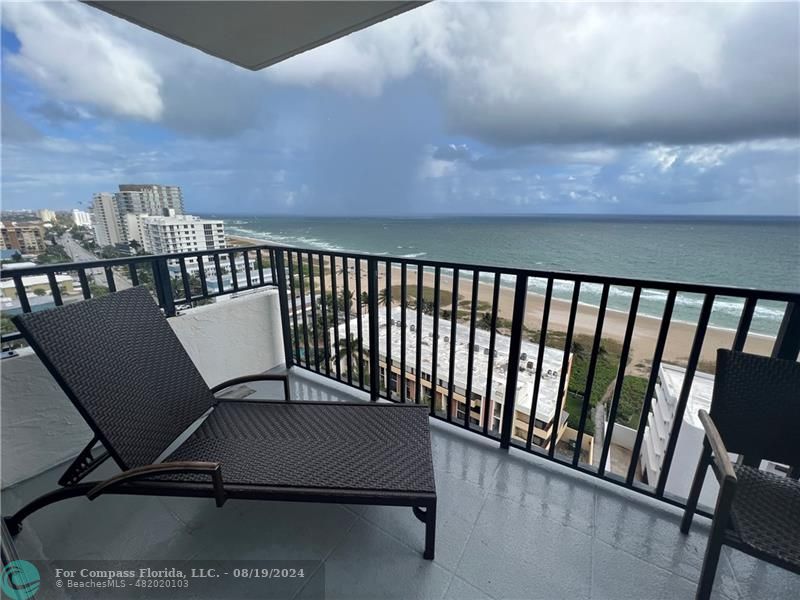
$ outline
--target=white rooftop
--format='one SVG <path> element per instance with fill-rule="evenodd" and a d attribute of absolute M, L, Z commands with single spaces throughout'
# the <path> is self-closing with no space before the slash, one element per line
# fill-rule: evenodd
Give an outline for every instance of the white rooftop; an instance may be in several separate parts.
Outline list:
<path fill-rule="evenodd" d="M 541 381 L 536 411 L 536 418 L 546 423 L 553 420 L 563 358 L 563 351 L 546 346 L 544 354 Z M 524 413 L 530 414 L 536 375 L 535 368 L 540 345 L 523 340 L 521 350 L 517 385 L 516 408 Z M 503 404 L 508 366 L 510 337 L 496 333 L 493 370 L 492 399 Z M 485 392 L 488 365 L 489 331 L 475 328 L 472 392 L 483 396 Z M 469 346 L 469 326 L 458 323 L 456 327 L 456 339 L 454 389 L 464 395 L 466 387 Z M 449 320 L 439 318 L 437 377 L 447 388 L 449 373 L 450 343 L 451 324 Z M 417 332 L 416 328 L 417 314 L 415 310 L 406 309 L 406 370 L 415 369 L 416 359 Z M 430 374 L 432 369 L 433 317 L 422 314 L 422 345 L 421 371 Z M 401 347 L 401 307 L 392 307 L 391 356 L 394 365 L 399 367 Z M 381 355 L 385 357 L 386 343 L 386 311 L 382 307 L 379 312 Z M 368 346 L 369 334 L 368 314 L 361 316 L 365 353 Z M 353 318 L 350 322 L 351 335 L 356 335 L 358 318 Z M 345 324 L 343 320 L 338 327 L 340 339 L 345 338 Z M 331 327 L 331 344 L 333 338 Z"/>
<path fill-rule="evenodd" d="M 702 426 L 698 416 L 700 409 L 710 411 L 714 382 L 714 375 L 698 371 L 695 374 L 684 414 L 684 420 L 694 427 L 701 428 Z M 686 372 L 686 368 L 662 362 L 660 375 L 662 386 L 671 399 L 677 399 L 682 388 Z"/>
<path fill-rule="evenodd" d="M 30 276 L 22 277 L 22 282 L 25 287 L 40 285 L 47 285 L 49 282 L 47 275 L 36 275 L 34 276 Z M 15 286 L 13 279 L 9 278 L 0 281 L 0 288 L 4 289 L 9 288 L 14 288 Z M 62 274 L 55 274 L 55 278 L 57 283 L 68 282 L 72 282 L 73 280 L 71 276 Z"/>

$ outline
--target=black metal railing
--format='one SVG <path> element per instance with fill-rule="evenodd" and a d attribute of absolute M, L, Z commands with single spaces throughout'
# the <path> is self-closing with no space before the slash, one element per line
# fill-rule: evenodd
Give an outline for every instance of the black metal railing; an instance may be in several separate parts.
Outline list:
<path fill-rule="evenodd" d="M 768 352 L 773 356 L 796 360 L 800 351 L 800 293 L 458 263 L 267 245 L 220 250 L 42 266 L 3 272 L 3 277 L 13 279 L 21 310 L 32 311 L 25 277 L 46 275 L 54 305 L 77 299 L 60 289 L 57 274 L 76 273 L 83 298 L 115 291 L 119 283 L 150 286 L 167 316 L 175 315 L 177 309 L 222 295 L 267 286 L 278 288 L 286 366 L 305 369 L 368 393 L 371 398 L 428 405 L 431 417 L 496 441 L 503 448 L 517 448 L 678 506 L 685 502 L 666 487 L 696 372 L 714 367 L 702 362 L 704 345 L 718 299 L 733 300 L 740 306 L 736 328 L 726 346 L 742 351 L 757 335 L 750 330 L 760 305 L 784 312 Z M 699 298 L 699 311 L 693 316 L 691 340 L 679 352 L 684 373 L 656 479 L 643 481 L 642 453 L 659 377 L 679 301 L 690 296 Z M 645 359 L 633 365 L 633 350 L 642 344 L 637 328 L 643 298 L 658 294 L 660 316 Z M 629 298 L 615 333 L 607 333 L 613 290 L 624 290 Z M 611 457 L 616 429 L 626 430 L 634 438 L 622 460 Z M 589 307 L 580 299 L 588 286 L 600 286 L 598 307 Z M 543 297 L 530 292 L 533 283 L 543 290 Z M 559 298 L 557 289 L 568 288 Z"/>

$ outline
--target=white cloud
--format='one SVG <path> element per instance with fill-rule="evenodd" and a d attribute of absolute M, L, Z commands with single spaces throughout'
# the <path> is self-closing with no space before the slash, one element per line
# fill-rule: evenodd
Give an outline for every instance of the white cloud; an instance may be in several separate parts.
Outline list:
<path fill-rule="evenodd" d="M 87 9 L 74 3 L 22 3 L 10 2 L 3 5 L 4 26 L 12 30 L 22 44 L 19 53 L 9 55 L 7 59 L 11 65 L 52 94 L 64 100 L 92 104 L 112 114 L 155 121 L 161 116 L 164 106 L 160 92 L 162 78 L 141 52 L 106 27 L 101 27 L 95 19 L 84 19 Z"/>

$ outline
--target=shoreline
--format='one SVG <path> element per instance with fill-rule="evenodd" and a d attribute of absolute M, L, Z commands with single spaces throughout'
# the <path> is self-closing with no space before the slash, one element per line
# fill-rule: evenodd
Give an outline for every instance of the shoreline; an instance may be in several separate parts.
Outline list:
<path fill-rule="evenodd" d="M 628 373 L 633 374 L 648 373 L 661 325 L 661 318 L 637 312 L 629 357 Z M 672 317 L 662 358 L 663 362 L 685 366 L 693 341 L 696 327 L 695 323 L 678 320 Z M 699 370 L 711 367 L 715 362 L 717 348 L 728 348 L 732 346 L 735 330 L 716 326 L 708 326 L 700 356 Z M 594 337 L 600 307 L 579 301 L 574 326 L 574 335 Z M 607 307 L 601 336 L 622 343 L 627 326 L 628 312 Z M 548 331 L 563 333 L 567 329 L 571 304 L 569 300 L 552 297 L 549 315 Z M 528 291 L 525 309 L 525 326 L 537 331 L 541 324 L 545 298 L 543 294 Z M 749 332 L 744 350 L 755 354 L 770 355 L 775 339 L 771 335 Z M 498 317 L 510 319 L 513 311 L 514 289 L 501 284 L 498 297 Z M 287 245 L 272 241 L 237 235 L 227 235 L 228 239 L 241 245 L 269 243 L 280 246 Z M 460 300 L 469 302 L 472 292 L 472 278 L 459 280 L 458 293 Z M 479 282 L 478 301 L 491 304 L 493 285 L 486 282 Z M 451 276 L 442 274 L 440 278 L 440 290 L 452 292 L 452 281 Z M 432 288 L 434 284 L 434 273 L 423 272 L 423 286 Z M 392 266 L 392 287 L 400 284 L 400 266 Z M 352 266 L 348 270 L 351 290 L 355 290 L 355 274 Z M 407 276 L 408 289 L 416 288 L 416 275 Z M 379 279 L 385 280 L 385 266 L 379 265 Z M 366 273 L 362 273 L 362 292 L 367 289 Z M 341 288 L 345 273 L 339 273 L 336 279 Z M 325 250 L 309 249 L 313 252 Z"/>

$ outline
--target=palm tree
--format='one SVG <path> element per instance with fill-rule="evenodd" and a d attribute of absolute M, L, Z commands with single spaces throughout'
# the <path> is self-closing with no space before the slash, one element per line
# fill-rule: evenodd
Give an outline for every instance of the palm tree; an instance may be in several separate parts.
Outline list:
<path fill-rule="evenodd" d="M 386 306 L 388 300 L 390 300 L 390 296 L 389 292 L 387 288 L 383 288 L 383 289 L 379 291 L 378 298 L 378 305 L 382 306 Z"/>

